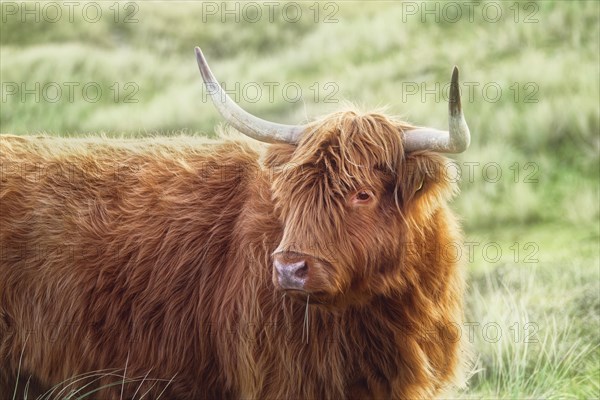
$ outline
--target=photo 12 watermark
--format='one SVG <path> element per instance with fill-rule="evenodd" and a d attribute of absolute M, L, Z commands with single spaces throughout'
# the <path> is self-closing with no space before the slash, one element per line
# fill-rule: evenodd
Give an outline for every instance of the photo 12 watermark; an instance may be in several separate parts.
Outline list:
<path fill-rule="evenodd" d="M 414 324 L 407 323 L 399 327 L 399 340 L 416 337 L 423 341 L 453 343 L 463 342 L 471 344 L 481 341 L 493 344 L 501 341 L 517 344 L 540 344 L 539 336 L 540 326 L 535 322 L 511 321 L 470 321 L 437 324 L 430 328 Z M 10 327 L 8 332 L 32 343 L 48 343 L 59 344 L 64 340 L 70 340 L 74 337 L 78 337 L 82 342 L 94 342 L 99 337 L 125 338 L 129 343 L 143 342 L 149 338 L 149 333 L 134 329 L 125 332 L 120 326 L 113 326 L 105 324 L 77 322 L 67 323 L 61 322 L 40 326 L 27 324 L 23 326 L 16 324 Z M 197 334 L 202 337 L 229 336 L 233 341 L 242 340 L 246 342 L 259 341 L 266 335 L 283 336 L 284 340 L 295 342 L 298 335 L 303 333 L 296 325 L 289 323 L 268 322 L 260 324 L 253 322 L 239 321 L 226 327 L 216 323 L 207 323 L 198 327 Z M 339 337 L 334 333 L 344 329 L 338 327 L 322 332 L 326 335 L 315 340 L 332 345 L 339 343 Z"/>
<path fill-rule="evenodd" d="M 459 83 L 459 87 L 462 103 L 471 103 L 483 101 L 489 103 L 498 103 L 504 96 L 515 103 L 539 103 L 539 97 L 538 99 L 539 85 L 535 82 L 513 82 L 508 85 L 502 85 L 497 82 L 486 82 L 464 81 Z M 437 103 L 449 101 L 450 82 L 446 83 L 436 82 L 432 83 L 422 82 L 401 82 L 401 98 L 403 103 L 409 103 L 416 100 L 422 103 L 428 103 L 433 102 Z"/>
<path fill-rule="evenodd" d="M 265 102 L 278 104 L 282 102 L 292 103 L 296 103 L 302 100 L 311 100 L 316 103 L 338 103 L 339 99 L 337 97 L 339 90 L 338 84 L 334 82 L 313 82 L 308 85 L 302 85 L 296 82 L 288 82 L 282 83 L 274 81 L 266 82 L 247 82 L 243 83 L 239 82 L 217 84 L 207 83 L 203 86 L 202 97 L 202 102 L 210 102 L 213 95 L 219 94 L 219 100 L 224 102 L 227 96 L 231 97 L 236 103 L 244 101 L 250 103 Z"/>
<path fill-rule="evenodd" d="M 265 22 L 272 23 L 280 21 L 284 21 L 288 23 L 298 23 L 302 21 L 306 21 L 316 23 L 338 23 L 339 3 L 334 1 L 320 2 L 315 1 L 311 2 L 286 2 L 274 1 L 254 2 L 230 1 L 226 2 L 220 1 L 202 1 L 201 20 L 203 23 L 214 21 L 218 21 L 222 23 L 252 23 Z"/>
<path fill-rule="evenodd" d="M 90 81 L 86 82 L 67 81 L 63 82 L 17 82 L 3 81 L 0 86 L 0 98 L 2 103 L 12 102 L 27 103 L 56 103 L 60 102 L 73 103 L 79 102 L 92 103 L 97 103 L 101 101 L 107 101 L 117 103 L 139 103 L 137 96 L 139 89 L 139 85 L 135 82 L 113 82 L 109 84 Z"/>
<path fill-rule="evenodd" d="M 85 1 L 51 1 L 47 2 L 43 1 L 24 1 L 20 2 L 8 1 L 4 1 L 0 3 L 1 23 L 13 22 L 30 23 L 73 23 L 80 20 L 89 23 L 97 23 L 105 19 L 118 23 L 139 23 L 139 2 L 107 2 Z"/>
<path fill-rule="evenodd" d="M 482 2 L 478 1 L 403 1 L 399 3 L 402 10 L 402 16 L 401 20 L 404 24 L 413 20 L 423 23 L 471 23 L 478 22 L 495 23 L 505 20 L 510 20 L 516 23 L 538 23 L 540 6 L 537 2 L 491 1 Z"/>

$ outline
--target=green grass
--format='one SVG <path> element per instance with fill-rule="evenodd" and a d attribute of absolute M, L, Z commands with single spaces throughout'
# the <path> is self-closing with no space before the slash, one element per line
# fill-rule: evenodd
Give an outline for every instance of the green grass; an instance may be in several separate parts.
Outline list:
<path fill-rule="evenodd" d="M 75 376 L 54 386 L 42 393 L 31 393 L 29 390 L 30 379 L 28 378 L 23 386 L 17 384 L 13 391 L 12 400 L 23 399 L 50 400 L 54 399 L 69 400 L 74 400 L 93 399 L 96 393 L 104 389 L 115 387 L 123 391 L 126 386 L 129 390 L 131 387 L 135 388 L 132 399 L 144 399 L 148 393 L 157 386 L 163 389 L 154 400 L 159 400 L 162 396 L 164 392 L 172 382 L 172 380 L 155 379 L 147 375 L 136 377 L 126 377 L 126 370 L 99 370 Z"/>
<path fill-rule="evenodd" d="M 578 225 L 550 224 L 524 228 L 504 228 L 500 231 L 471 232 L 468 243 L 482 243 L 473 251 L 466 321 L 480 323 L 473 328 L 472 341 L 478 359 L 475 368 L 478 372 L 471 379 L 468 397 L 535 398 L 597 398 L 599 393 L 599 374 L 600 346 L 597 329 L 600 324 L 600 278 L 598 250 L 599 231 L 595 228 L 587 230 Z M 481 250 L 486 243 L 497 243 L 503 255 L 497 261 L 495 251 L 485 252 Z"/>
<path fill-rule="evenodd" d="M 600 398 L 600 275 L 599 232 L 600 74 L 600 3 L 595 1 L 477 2 L 471 23 L 464 3 L 460 22 L 421 20 L 421 14 L 408 15 L 402 3 L 377 1 L 364 4 L 350 1 L 337 3 L 336 23 L 322 22 L 330 10 L 321 5 L 318 24 L 313 21 L 312 2 L 301 3 L 304 18 L 290 24 L 277 12 L 272 24 L 264 17 L 257 24 L 210 16 L 203 22 L 202 4 L 187 2 L 141 2 L 135 17 L 138 23 L 113 22 L 110 2 L 102 3 L 104 19 L 88 24 L 77 12 L 73 23 L 23 23 L 9 16 L 0 26 L 0 77 L 3 97 L 0 106 L 0 132 L 23 134 L 42 132 L 67 136 L 103 132 L 109 135 L 167 135 L 183 130 L 211 135 L 220 118 L 204 95 L 192 48 L 201 45 L 218 79 L 229 87 L 255 82 L 265 91 L 257 102 L 241 97 L 240 105 L 265 118 L 288 123 L 303 122 L 339 108 L 342 100 L 350 100 L 368 109 L 387 105 L 389 111 L 420 125 L 445 127 L 447 105 L 435 86 L 447 84 L 452 65 L 459 65 L 462 82 L 478 85 L 471 96 L 463 84 L 463 105 L 474 138 L 469 151 L 455 158 L 462 170 L 461 193 L 453 205 L 462 217 L 468 240 L 480 243 L 468 268 L 467 320 L 481 324 L 472 339 L 477 361 L 468 390 L 457 395 L 463 398 Z M 41 87 L 50 83 L 80 82 L 71 102 L 65 94 L 55 103 L 5 95 L 6 83 L 26 84 L 31 89 L 37 81 Z M 104 93 L 97 102 L 84 101 L 80 88 L 87 82 L 97 83 Z M 494 24 L 485 20 L 481 10 L 486 4 L 502 6 L 503 18 Z M 301 87 L 302 99 L 287 102 L 280 88 L 292 82 Z M 485 339 L 480 328 L 493 321 L 504 335 L 496 342 Z M 482 256 L 482 246 L 494 242 L 503 250 L 498 261 Z M 502 95 L 496 100 L 482 92 L 485 84 L 501 87 Z M 532 343 L 523 341 L 527 322 L 537 329 Z M 267 97 L 265 82 L 280 83 L 271 100 Z M 534 23 L 523 21 L 535 9 Z M 503 176 L 492 180 L 497 164 Z M 514 4 L 520 13 L 515 23 Z"/>

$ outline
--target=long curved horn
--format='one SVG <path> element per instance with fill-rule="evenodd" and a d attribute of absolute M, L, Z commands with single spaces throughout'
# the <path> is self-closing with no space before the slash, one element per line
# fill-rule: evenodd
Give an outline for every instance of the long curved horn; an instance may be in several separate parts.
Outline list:
<path fill-rule="evenodd" d="M 458 79 L 459 72 L 456 65 L 453 70 L 450 88 L 449 103 L 449 131 L 444 131 L 431 128 L 418 128 L 405 132 L 404 137 L 404 145 L 405 151 L 409 152 L 419 150 L 428 150 L 446 153 L 459 153 L 463 152 L 469 147 L 470 141 L 470 132 L 462 111 Z"/>
<path fill-rule="evenodd" d="M 222 88 L 212 73 L 202 52 L 199 47 L 195 47 L 195 50 L 198 66 L 208 93 L 217 109 L 227 122 L 239 131 L 248 136 L 259 141 L 269 143 L 288 143 L 292 144 L 297 143 L 301 135 L 306 127 L 301 125 L 286 125 L 267 121 L 252 115 L 244 110 L 233 101 Z"/>

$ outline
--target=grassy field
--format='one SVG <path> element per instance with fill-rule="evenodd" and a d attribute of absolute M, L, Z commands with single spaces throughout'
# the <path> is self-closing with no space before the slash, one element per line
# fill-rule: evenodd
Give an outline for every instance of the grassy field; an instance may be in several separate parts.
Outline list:
<path fill-rule="evenodd" d="M 463 219 L 469 245 L 467 325 L 463 331 L 474 345 L 476 360 L 468 389 L 456 396 L 460 398 L 600 398 L 600 201 L 599 197 L 600 109 L 600 3 L 595 1 L 483 2 L 468 3 L 372 2 L 274 3 L 272 15 L 266 3 L 228 3 L 226 10 L 221 2 L 158 2 L 100 3 L 101 17 L 93 23 L 94 12 L 83 13 L 83 5 L 75 6 L 72 22 L 64 5 L 60 19 L 52 8 L 39 7 L 40 22 L 22 14 L 21 3 L 2 2 L 2 23 L 0 29 L 0 69 L 2 89 L 0 132 L 21 134 L 46 133 L 68 136 L 103 132 L 108 135 L 167 135 L 181 131 L 211 135 L 220 119 L 203 92 L 192 49 L 201 45 L 216 75 L 246 109 L 268 119 L 289 123 L 306 121 L 342 107 L 347 99 L 365 109 L 381 107 L 414 123 L 442 128 L 446 125 L 446 87 L 452 65 L 460 66 L 464 109 L 474 138 L 469 152 L 455 158 L 462 174 L 460 195 L 453 204 Z"/>

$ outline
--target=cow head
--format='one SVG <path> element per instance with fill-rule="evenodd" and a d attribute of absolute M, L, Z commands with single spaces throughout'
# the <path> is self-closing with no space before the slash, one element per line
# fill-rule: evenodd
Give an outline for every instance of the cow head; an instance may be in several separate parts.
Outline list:
<path fill-rule="evenodd" d="M 450 92 L 450 130 L 446 131 L 415 127 L 378 113 L 361 114 L 351 110 L 333 114 L 309 125 L 297 126 L 277 124 L 260 119 L 244 111 L 227 96 L 212 74 L 200 50 L 196 48 L 198 64 L 208 90 L 221 114 L 239 131 L 260 141 L 271 143 L 265 162 L 274 172 L 272 187 L 274 206 L 283 228 L 283 237 L 273 254 L 273 281 L 275 286 L 295 298 L 305 301 L 308 295 L 312 302 L 332 305 L 361 303 L 378 294 L 386 294 L 407 284 L 403 276 L 412 271 L 402 271 L 403 261 L 408 258 L 406 244 L 418 242 L 414 235 L 422 235 L 434 214 L 455 189 L 447 175 L 447 160 L 439 152 L 462 152 L 469 146 L 470 134 L 462 113 L 458 88 L 458 70 L 454 68 Z"/>

